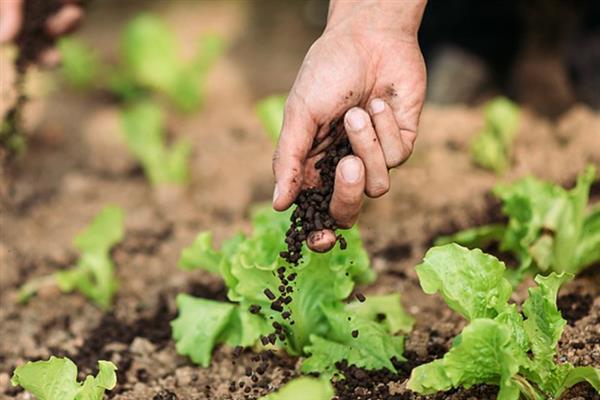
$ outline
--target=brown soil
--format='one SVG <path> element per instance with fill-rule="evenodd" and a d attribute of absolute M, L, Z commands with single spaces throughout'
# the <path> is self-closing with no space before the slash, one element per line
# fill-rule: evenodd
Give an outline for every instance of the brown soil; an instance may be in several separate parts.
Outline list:
<path fill-rule="evenodd" d="M 216 349 L 210 368 L 200 368 L 175 353 L 168 322 L 176 315 L 175 296 L 181 292 L 223 300 L 225 291 L 219 278 L 203 271 L 185 272 L 175 267 L 180 253 L 201 230 L 212 229 L 218 242 L 239 230 L 248 230 L 248 213 L 255 203 L 270 200 L 272 190 L 271 145 L 252 112 L 255 96 L 242 72 L 251 61 L 226 55 L 211 73 L 203 112 L 169 121 L 170 130 L 186 137 L 196 144 L 190 186 L 184 189 L 169 187 L 151 188 L 123 149 L 118 126 L 104 129 L 101 141 L 96 134 L 97 113 L 115 116 L 117 111 L 103 100 L 63 90 L 55 92 L 44 102 L 41 113 L 29 117 L 37 121 L 28 152 L 15 164 L 9 181 L 2 181 L 0 251 L 0 398 L 27 399 L 23 392 L 10 387 L 9 378 L 14 367 L 30 360 L 61 354 L 71 356 L 86 374 L 93 371 L 97 359 L 111 359 L 119 365 L 119 384 L 111 399 L 241 399 L 267 393 L 298 373 L 298 361 L 282 355 L 266 373 L 268 385 L 254 387 L 248 395 L 242 390 L 230 391 L 231 382 L 253 382 L 245 373 L 247 366 L 256 369 L 256 353 L 223 347 Z M 381 372 L 370 373 L 372 385 L 385 384 L 389 393 L 399 399 L 424 399 L 405 390 L 405 380 L 412 366 L 441 356 L 465 322 L 447 308 L 440 298 L 422 293 L 414 269 L 435 235 L 497 219 L 497 206 L 487 193 L 498 180 L 511 180 L 529 173 L 568 185 L 588 162 L 600 166 L 600 116 L 581 106 L 573 107 L 556 122 L 550 122 L 525 109 L 510 172 L 501 178 L 472 166 L 467 153 L 468 141 L 483 125 L 481 108 L 427 106 L 423 112 L 419 139 L 413 158 L 391 175 L 391 192 L 379 200 L 367 202 L 359 225 L 378 278 L 372 286 L 356 288 L 366 295 L 400 291 L 405 308 L 418 319 L 415 328 L 407 338 L 406 353 L 409 363 L 399 365 L 397 377 Z M 28 280 L 71 265 L 77 258 L 71 240 L 107 202 L 123 207 L 127 214 L 125 239 L 113 252 L 120 286 L 113 310 L 106 315 L 78 294 L 65 295 L 53 290 L 44 290 L 26 306 L 16 303 L 18 287 Z M 569 321 L 559 345 L 559 360 L 579 365 L 600 365 L 600 269 L 597 265 L 562 289 L 560 305 Z M 153 4 L 181 34 L 193 37 L 200 32 L 217 30 L 235 45 L 243 36 L 244 8 L 233 2 L 197 2 L 165 7 L 163 1 Z M 120 21 L 132 11 L 128 8 L 112 14 L 102 9 L 92 9 L 83 36 L 106 49 L 119 29 L 106 30 L 106 21 Z M 439 395 L 446 399 L 494 399 L 494 388 L 483 386 Z M 565 398 L 595 399 L 589 385 L 578 385 Z M 514 301 L 523 301 L 526 284 L 516 292 Z M 290 76 L 278 82 L 282 90 L 290 86 Z M 296 14 L 280 16 L 296 22 Z"/>

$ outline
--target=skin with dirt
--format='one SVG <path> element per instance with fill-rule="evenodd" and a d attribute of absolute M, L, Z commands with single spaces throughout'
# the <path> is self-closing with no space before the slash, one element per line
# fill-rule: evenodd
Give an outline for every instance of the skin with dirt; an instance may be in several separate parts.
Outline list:
<path fill-rule="evenodd" d="M 198 144 L 191 166 L 192 177 L 188 188 L 151 187 L 131 159 L 119 139 L 118 109 L 103 98 L 62 90 L 47 98 L 29 149 L 9 177 L 10 190 L 0 197 L 0 338 L 0 398 L 25 400 L 28 396 L 8 383 L 13 369 L 29 360 L 46 359 L 52 354 L 71 356 L 85 374 L 94 372 L 98 358 L 112 360 L 119 366 L 119 383 L 107 397 L 120 400 L 235 399 L 257 398 L 299 374 L 299 361 L 282 353 L 263 355 L 248 349 L 217 348 L 209 368 L 200 368 L 176 353 L 168 322 L 176 316 L 175 295 L 183 292 L 211 299 L 226 299 L 222 280 L 206 271 L 183 272 L 175 266 L 181 252 L 201 230 L 213 230 L 217 244 L 239 230 L 249 232 L 249 213 L 256 202 L 270 202 L 272 193 L 269 143 L 252 112 L 255 99 L 286 86 L 293 80 L 296 66 L 316 33 L 300 24 L 297 14 L 291 12 L 269 25 L 243 19 L 234 2 L 192 2 L 174 8 L 167 21 L 193 38 L 218 23 L 239 53 L 227 55 L 211 73 L 204 110 L 186 120 L 168 120 L 169 127 Z M 367 202 L 359 223 L 365 244 L 378 278 L 374 284 L 356 290 L 367 295 L 400 292 L 406 310 L 418 318 L 415 328 L 407 337 L 404 363 L 397 364 L 397 375 L 384 371 L 362 371 L 341 364 L 344 375 L 352 377 L 348 384 L 335 382 L 338 399 L 358 398 L 431 399 L 408 392 L 404 381 L 414 366 L 443 356 L 466 322 L 448 309 L 441 298 L 422 293 L 414 268 L 439 232 L 445 233 L 497 220 L 498 204 L 488 194 L 499 178 L 472 165 L 468 155 L 469 140 L 484 126 L 482 108 L 426 106 L 421 117 L 420 137 L 411 160 L 391 174 L 391 192 L 383 198 Z M 553 122 L 525 109 L 513 156 L 513 167 L 501 180 L 510 181 L 529 173 L 570 187 L 587 162 L 600 166 L 600 115 L 577 105 Z M 112 311 L 106 315 L 77 293 L 65 295 L 52 288 L 41 292 L 25 306 L 17 303 L 18 288 L 26 281 L 72 265 L 78 259 L 71 240 L 107 202 L 123 207 L 127 214 L 125 239 L 112 251 L 120 286 Z M 594 266 L 560 290 L 559 304 L 569 322 L 560 341 L 557 360 L 580 365 L 600 366 L 600 266 Z M 118 24 L 107 34 L 105 22 L 119 24 L 140 10 L 130 6 L 113 13 L 92 8 L 83 31 L 84 38 L 107 50 L 117 40 Z M 468 390 L 460 389 L 438 395 L 438 399 L 495 399 L 495 387 L 481 386 Z M 257 58 L 280 47 L 285 48 L 286 59 L 273 59 L 272 74 L 243 75 L 258 65 Z M 289 29 L 299 44 L 289 44 L 289 37 L 264 41 L 260 29 Z M 564 398 L 598 399 L 589 385 L 577 385 Z M 512 300 L 519 304 L 527 297 L 528 280 L 515 291 Z M 273 357 L 272 367 L 258 374 L 263 357 Z M 597 184 L 592 202 L 600 201 Z"/>

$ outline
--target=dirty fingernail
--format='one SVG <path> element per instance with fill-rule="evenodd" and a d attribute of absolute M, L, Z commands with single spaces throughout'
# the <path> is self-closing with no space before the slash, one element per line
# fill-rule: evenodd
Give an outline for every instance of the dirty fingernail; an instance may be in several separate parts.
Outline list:
<path fill-rule="evenodd" d="M 351 129 L 356 130 L 360 130 L 365 127 L 367 123 L 365 113 L 361 109 L 357 108 L 353 108 L 346 113 L 346 119 Z"/>
<path fill-rule="evenodd" d="M 343 179 L 349 183 L 356 183 L 360 179 L 361 169 L 359 163 L 359 161 L 354 158 L 349 158 L 342 161 L 341 166 L 341 172 Z"/>
<path fill-rule="evenodd" d="M 311 249 L 316 252 L 322 253 L 331 250 L 334 246 L 336 242 L 336 237 L 332 230 L 323 230 L 321 231 L 314 231 L 310 233 L 307 239 L 308 244 Z"/>
<path fill-rule="evenodd" d="M 370 109 L 373 114 L 377 114 L 383 111 L 385 107 L 385 104 L 383 100 L 376 98 L 370 102 Z"/>

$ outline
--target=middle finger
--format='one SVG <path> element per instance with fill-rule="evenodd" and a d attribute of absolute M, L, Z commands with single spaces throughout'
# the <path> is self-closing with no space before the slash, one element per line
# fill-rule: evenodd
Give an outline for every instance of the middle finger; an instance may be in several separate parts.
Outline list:
<path fill-rule="evenodd" d="M 374 198 L 379 197 L 386 193 L 389 189 L 389 181 L 388 172 L 385 159 L 378 139 L 369 117 L 366 111 L 358 107 L 354 107 L 347 112 L 344 121 L 349 140 L 355 155 L 359 157 L 363 162 L 366 170 L 366 186 L 365 193 L 370 197 Z"/>

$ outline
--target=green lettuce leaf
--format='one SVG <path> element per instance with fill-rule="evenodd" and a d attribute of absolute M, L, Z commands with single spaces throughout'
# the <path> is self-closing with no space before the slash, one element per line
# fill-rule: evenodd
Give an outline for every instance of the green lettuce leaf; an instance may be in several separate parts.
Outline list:
<path fill-rule="evenodd" d="M 448 236 L 440 237 L 436 243 L 440 244 L 454 242 L 471 248 L 484 247 L 495 241 L 499 241 L 501 251 L 512 253 L 520 262 L 517 270 L 507 271 L 507 275 L 516 285 L 525 274 L 539 272 L 547 273 L 552 272 L 576 274 L 600 260 L 600 207 L 594 208 L 586 213 L 590 187 L 598 175 L 595 166 L 589 166 L 578 178 L 575 188 L 568 190 L 554 184 L 527 177 L 511 184 L 499 185 L 494 188 L 494 194 L 503 202 L 503 212 L 509 219 L 505 226 L 495 224 L 470 229 Z"/>
<path fill-rule="evenodd" d="M 485 127 L 473 140 L 471 144 L 471 155 L 475 163 L 483 167 L 494 171 L 497 173 L 503 173 L 508 167 L 511 147 L 517 132 L 519 120 L 519 107 L 504 97 L 497 97 L 486 104 L 484 111 L 485 117 Z"/>
<path fill-rule="evenodd" d="M 201 232 L 190 246 L 183 249 L 182 253 L 178 262 L 179 267 L 185 270 L 193 270 L 199 268 L 201 268 L 214 273 L 219 273 L 222 259 L 222 255 L 220 251 L 215 251 L 213 247 L 213 238 L 211 232 Z"/>
<path fill-rule="evenodd" d="M 273 143 L 277 143 L 283 123 L 283 118 L 286 99 L 288 95 L 273 95 L 260 100 L 256 106 L 256 112 L 267 134 Z"/>
<path fill-rule="evenodd" d="M 52 356 L 49 360 L 45 361 L 30 362 L 15 369 L 11 380 L 12 386 L 20 386 L 35 396 L 39 400 L 102 400 L 106 390 L 112 390 L 116 384 L 116 367 L 113 363 L 106 361 L 99 361 L 99 371 L 97 377 L 87 376 L 83 383 L 77 382 L 77 366 L 67 358 L 59 358 Z"/>
<path fill-rule="evenodd" d="M 577 259 L 575 263 L 579 269 L 583 269 L 599 261 L 600 259 L 600 204 L 597 204 L 586 217 L 582 229 L 579 243 L 578 244 L 575 258 Z"/>
<path fill-rule="evenodd" d="M 313 400 L 331 400 L 334 395 L 334 390 L 331 384 L 328 380 L 309 377 L 299 377 L 289 382 L 276 392 L 267 395 L 260 398 L 259 400 L 304 400 L 308 399 Z"/>
<path fill-rule="evenodd" d="M 480 249 L 469 250 L 456 244 L 448 244 L 442 246 L 434 247 L 427 252 L 422 263 L 416 267 L 421 286 L 426 293 L 431 294 L 439 291 L 449 306 L 469 320 L 486 317 L 493 318 L 505 309 L 512 290 L 510 283 L 504 277 L 505 265 L 493 256 L 483 253 Z"/>
<path fill-rule="evenodd" d="M 556 351 L 556 347 L 566 323 L 556 305 L 556 299 L 559 287 L 566 281 L 572 277 L 566 274 L 558 275 L 554 273 L 546 277 L 537 276 L 535 280 L 538 284 L 537 287 L 529 289 L 529 295 L 523 306 L 523 313 L 526 318 L 523 324 L 524 329 L 528 337 L 534 357 L 535 368 L 540 371 L 540 375 L 543 379 L 543 370 L 549 370 L 554 364 L 554 358 Z"/>
<path fill-rule="evenodd" d="M 410 389 L 425 394 L 433 393 L 437 391 L 463 386 L 467 388 L 480 383 L 494 384 L 508 388 L 514 385 L 511 378 L 519 371 L 521 353 L 512 340 L 511 332 L 506 326 L 494 320 L 488 319 L 475 319 L 468 325 L 456 339 L 452 348 L 442 359 L 418 367 L 413 370 L 408 385 Z"/>
<path fill-rule="evenodd" d="M 571 387 L 579 383 L 586 381 L 600 394 L 600 369 L 589 366 L 583 367 L 575 367 L 570 370 L 568 374 L 565 378 L 560 389 L 556 394 L 557 398 L 566 390 Z"/>
<path fill-rule="evenodd" d="M 192 149 L 189 143 L 180 140 L 169 147 L 166 143 L 164 128 L 164 116 L 162 110 L 155 104 L 151 102 L 140 102 L 123 111 L 122 118 L 125 136 L 128 147 L 141 164 L 146 175 L 150 180 L 152 184 L 167 183 L 183 184 L 187 182 L 189 174 L 188 167 Z"/>
<path fill-rule="evenodd" d="M 57 272 L 54 276 L 58 285 L 63 292 L 70 292 L 74 290 L 78 290 L 101 307 L 105 309 L 109 308 L 118 286 L 115 274 L 115 267 L 110 256 L 110 251 L 112 247 L 122 240 L 124 233 L 124 213 L 122 209 L 114 206 L 107 206 L 96 216 L 89 226 L 75 238 L 74 243 L 80 253 L 80 257 L 75 267 Z"/>
<path fill-rule="evenodd" d="M 166 94 L 179 107 L 185 111 L 193 111 L 201 105 L 202 99 L 202 92 L 201 87 L 206 78 L 207 71 L 214 61 L 223 51 L 224 45 L 221 39 L 213 34 L 201 39 L 198 48 L 198 53 L 191 62 L 186 63 L 180 57 L 178 47 L 173 33 L 160 18 L 147 14 L 142 14 L 134 19 L 126 26 L 122 41 L 122 56 L 124 64 L 124 70 L 119 78 L 113 80 L 116 89 L 119 90 L 118 84 L 133 81 L 138 85 Z"/>
<path fill-rule="evenodd" d="M 352 315 L 369 320 L 379 322 L 385 326 L 388 332 L 392 334 L 403 333 L 408 333 L 411 331 L 415 321 L 414 318 L 403 309 L 400 299 L 400 294 L 394 293 L 395 294 L 368 296 L 363 303 L 358 301 L 348 304 L 346 308 Z"/>
<path fill-rule="evenodd" d="M 394 357 L 400 361 L 403 360 L 404 337 L 390 335 L 384 325 L 356 315 L 349 316 L 349 313 L 343 310 L 323 309 L 330 328 L 325 338 L 314 335 L 309 336 L 311 344 L 305 347 L 305 353 L 310 355 L 303 361 L 302 368 L 303 373 L 318 372 L 328 375 L 334 373 L 336 369 L 335 365 L 338 361 L 347 360 L 348 364 L 369 369 L 378 369 L 385 368 L 396 371 L 390 359 Z M 359 332 L 357 338 L 352 335 L 353 331 Z"/>
<path fill-rule="evenodd" d="M 191 357 L 192 361 L 204 367 L 209 366 L 213 349 L 218 344 L 226 343 L 231 346 L 252 346 L 262 334 L 268 333 L 268 326 L 265 320 L 242 309 L 239 305 L 230 303 L 198 298 L 185 294 L 178 294 L 177 301 L 179 316 L 171 324 L 176 345 L 177 353 Z"/>

